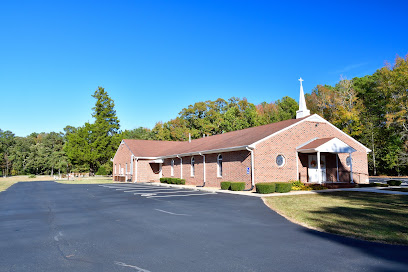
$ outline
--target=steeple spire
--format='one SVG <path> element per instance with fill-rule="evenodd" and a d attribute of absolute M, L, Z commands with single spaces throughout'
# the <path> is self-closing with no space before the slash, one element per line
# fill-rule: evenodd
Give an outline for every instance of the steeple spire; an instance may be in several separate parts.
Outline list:
<path fill-rule="evenodd" d="M 300 81 L 300 87 L 299 104 L 299 109 L 300 110 L 296 111 L 296 119 L 298 119 L 310 115 L 310 111 L 307 108 L 306 104 L 305 99 L 302 82 L 305 81 L 301 78 L 297 79 Z"/>

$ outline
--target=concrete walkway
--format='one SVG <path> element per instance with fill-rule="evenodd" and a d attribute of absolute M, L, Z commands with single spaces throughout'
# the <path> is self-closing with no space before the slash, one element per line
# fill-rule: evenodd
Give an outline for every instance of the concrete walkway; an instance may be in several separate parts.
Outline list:
<path fill-rule="evenodd" d="M 346 191 L 369 192 L 387 194 L 408 195 L 408 192 L 404 192 L 387 190 L 387 188 L 401 188 L 400 186 L 380 187 L 358 188 L 353 188 L 331 189 L 322 190 L 304 191 L 293 191 L 286 193 L 259 194 L 254 191 L 239 191 L 221 190 L 220 188 L 210 187 L 198 187 L 191 185 L 180 185 L 160 183 L 154 182 L 156 183 L 144 183 L 149 184 L 153 186 L 172 187 L 176 188 L 195 189 L 208 192 L 232 194 L 248 196 L 257 197 L 267 197 L 272 196 L 274 197 L 292 195 L 300 195 L 311 194 L 326 193 L 340 191 Z"/>

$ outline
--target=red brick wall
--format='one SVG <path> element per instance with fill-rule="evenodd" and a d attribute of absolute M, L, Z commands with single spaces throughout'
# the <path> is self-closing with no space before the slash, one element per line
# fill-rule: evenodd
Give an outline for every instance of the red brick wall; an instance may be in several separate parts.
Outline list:
<path fill-rule="evenodd" d="M 206 170 L 206 186 L 211 187 L 220 187 L 220 181 L 241 181 L 246 182 L 248 188 L 251 184 L 251 173 L 247 174 L 247 167 L 251 168 L 251 161 L 250 152 L 245 150 L 246 151 L 238 151 L 222 153 L 210 154 L 205 154 Z M 186 181 L 186 184 L 197 185 L 202 185 L 204 180 L 203 171 L 203 157 L 199 155 L 194 155 L 195 163 L 195 174 L 193 178 L 191 175 L 191 156 L 182 157 L 183 165 L 183 177 Z M 165 159 L 163 165 L 163 177 L 171 177 L 171 159 Z M 223 173 L 222 177 L 217 177 L 217 160 L 218 154 L 222 154 L 223 168 Z M 180 178 L 180 158 L 174 158 L 174 177 Z"/>
<path fill-rule="evenodd" d="M 324 123 L 307 121 L 303 122 L 264 141 L 257 144 L 254 150 L 255 178 L 255 183 L 263 182 L 296 180 L 300 178 L 301 182 L 307 182 L 308 159 L 307 154 L 299 154 L 299 158 L 296 157 L 296 147 L 314 138 L 336 137 L 357 150 L 352 154 L 354 179 L 357 182 L 365 182 L 368 177 L 367 156 L 364 148 L 328 124 Z M 247 168 L 252 166 L 250 152 L 246 150 L 222 153 L 223 159 L 223 177 L 217 177 L 217 154 L 206 154 L 206 186 L 213 187 L 219 187 L 221 181 L 245 181 L 248 189 L 251 184 L 251 173 L 247 174 Z M 183 178 L 186 179 L 186 184 L 197 185 L 203 185 L 203 157 L 195 154 L 195 176 L 191 176 L 191 156 L 182 157 L 183 165 Z M 137 163 L 138 169 L 138 182 L 159 181 L 159 164 L 149 164 L 149 160 L 139 159 Z M 124 144 L 119 147 L 113 161 L 114 172 L 116 164 L 119 169 L 119 163 L 123 169 L 128 162 L 128 171 L 130 171 L 131 152 Z M 326 156 L 327 181 L 337 181 L 336 160 L 336 155 L 321 153 Z M 350 169 L 346 164 L 346 158 L 349 154 L 339 154 L 339 169 L 340 181 L 350 181 Z M 162 177 L 171 177 L 171 159 L 165 159 L 162 168 Z M 174 157 L 174 177 L 181 178 L 181 163 L 180 158 Z M 279 153 L 285 157 L 285 165 L 281 167 L 276 166 L 276 157 Z M 133 167 L 133 182 L 135 179 L 135 173 L 136 167 Z M 118 171 L 114 177 L 120 175 Z M 298 171 L 296 164 L 298 160 Z"/>
<path fill-rule="evenodd" d="M 126 162 L 127 164 L 128 172 L 130 172 L 131 157 L 132 153 L 131 152 L 125 144 L 120 144 L 120 145 L 114 157 L 113 162 L 113 170 L 112 174 L 114 182 L 115 181 L 125 181 L 125 176 L 120 176 L 120 171 L 119 164 L 122 169 L 123 167 L 123 174 L 126 174 Z M 115 171 L 115 166 L 116 168 L 116 174 Z"/>
<path fill-rule="evenodd" d="M 138 179 L 137 177 L 137 182 L 140 182 L 159 181 L 159 164 L 155 163 L 148 163 L 152 160 L 148 160 L 140 159 L 137 162 L 137 173 Z M 136 169 L 133 170 L 136 171 Z"/>
<path fill-rule="evenodd" d="M 295 180 L 299 179 L 303 182 L 307 182 L 307 167 L 308 165 L 307 154 L 300 154 L 298 162 L 299 172 L 297 172 L 296 161 L 296 147 L 297 147 L 314 138 L 319 138 L 336 137 L 357 150 L 352 154 L 354 179 L 357 182 L 365 182 L 368 177 L 367 155 L 364 148 L 328 124 L 324 123 L 306 121 L 278 134 L 277 135 L 257 144 L 255 150 L 255 182 L 267 182 Z M 346 164 L 346 158 L 349 154 L 339 154 L 339 161 L 340 181 L 350 181 L 349 174 L 350 169 Z M 285 157 L 286 161 L 284 166 L 278 167 L 276 163 L 276 156 L 280 154 Z M 337 174 L 328 169 L 327 173 L 328 175 L 327 180 L 336 178 Z M 335 161 L 329 154 L 321 153 L 330 159 L 325 163 L 330 163 L 331 167 Z"/>

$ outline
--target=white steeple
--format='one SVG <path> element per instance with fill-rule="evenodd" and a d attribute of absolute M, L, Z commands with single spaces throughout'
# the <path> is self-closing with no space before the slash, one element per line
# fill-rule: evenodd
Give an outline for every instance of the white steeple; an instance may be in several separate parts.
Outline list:
<path fill-rule="evenodd" d="M 309 114 L 310 116 L 310 111 L 307 109 L 305 99 L 302 83 L 302 81 L 305 81 L 301 78 L 299 78 L 300 84 L 300 88 L 299 105 L 299 109 L 300 110 L 296 111 L 296 119 L 308 116 Z"/>

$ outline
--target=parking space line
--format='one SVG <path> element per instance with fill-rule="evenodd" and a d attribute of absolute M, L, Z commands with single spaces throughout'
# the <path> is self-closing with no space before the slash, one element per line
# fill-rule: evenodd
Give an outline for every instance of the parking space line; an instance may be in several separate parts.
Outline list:
<path fill-rule="evenodd" d="M 102 187 L 113 188 L 126 188 L 141 187 L 148 187 L 150 188 L 154 186 L 155 185 L 121 185 L 123 186 L 115 185 L 98 185 Z"/>
<path fill-rule="evenodd" d="M 154 210 L 168 214 L 180 216 L 190 216 L 192 215 L 184 214 L 179 214 L 166 211 L 159 209 L 154 209 Z"/>
<path fill-rule="evenodd" d="M 149 196 L 145 198 L 160 198 L 171 197 L 175 197 L 182 196 L 180 197 L 191 196 L 198 196 L 203 195 L 218 194 L 216 193 L 211 193 L 213 192 L 209 193 L 195 194 L 190 194 L 178 195 L 158 196 Z"/>
<path fill-rule="evenodd" d="M 138 192 L 134 193 L 134 195 L 138 195 L 141 194 L 139 195 L 148 194 L 156 194 L 154 195 L 161 194 L 168 194 L 179 193 L 183 193 L 186 191 L 164 191 L 160 192 L 156 191 L 153 191 L 149 192 Z M 186 193 L 188 193 L 187 191 Z"/>
<path fill-rule="evenodd" d="M 128 190 L 123 192 L 135 192 L 139 191 L 152 192 L 156 192 L 161 191 L 165 192 L 168 191 L 166 192 L 177 191 L 183 191 L 181 188 L 181 190 L 179 189 L 155 189 L 157 190 L 151 189 L 131 189 L 133 190 Z M 188 190 L 191 191 L 193 190 Z M 185 191 L 187 190 L 183 190 Z M 196 189 L 195 191 L 197 191 Z"/>

